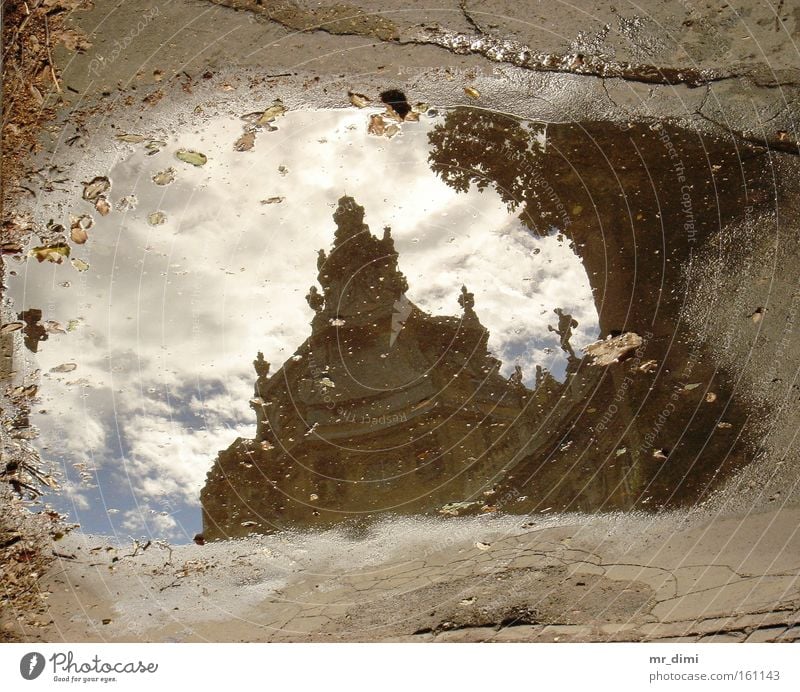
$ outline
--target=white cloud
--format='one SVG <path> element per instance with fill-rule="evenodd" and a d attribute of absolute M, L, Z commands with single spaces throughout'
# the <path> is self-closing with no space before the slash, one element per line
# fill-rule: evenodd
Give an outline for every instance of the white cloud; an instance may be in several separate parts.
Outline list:
<path fill-rule="evenodd" d="M 113 199 L 133 193 L 139 198 L 137 210 L 97 218 L 88 243 L 73 253 L 89 261 L 91 270 L 79 275 L 69 265 L 27 264 L 12 286 L 20 309 L 47 306 L 46 319 L 83 320 L 76 332 L 50 337 L 35 360 L 43 372 L 70 359 L 79 364 L 74 374 L 47 378 L 42 387 L 43 405 L 51 412 L 36 419 L 45 442 L 66 458 L 91 456 L 97 468 L 114 470 L 143 502 L 166 496 L 193 503 L 218 450 L 253 432 L 254 416 L 248 405 L 253 389 L 252 359 L 260 349 L 276 370 L 308 336 L 311 313 L 303 297 L 316 278 L 316 251 L 332 244 L 334 202 L 347 193 L 366 209 L 366 219 L 375 235 L 391 224 L 412 300 L 435 314 L 459 314 L 457 299 L 462 282 L 476 295 L 476 312 L 491 334 L 490 345 L 505 362 L 505 373 L 521 362 L 530 381 L 536 362 L 557 370 L 560 356 L 557 337 L 547 331 L 547 324 L 556 324 L 555 306 L 572 313 L 579 323 L 572 345 L 576 348 L 596 338 L 597 320 L 587 278 L 578 257 L 556 237 L 534 238 L 515 220 L 493 190 L 458 194 L 433 175 L 427 164 L 426 124 L 409 124 L 400 138 L 364 138 L 367 113 L 320 113 L 293 113 L 282 119 L 277 132 L 259 134 L 254 152 L 240 153 L 231 149 L 242 124 L 237 120 L 213 121 L 200 133 L 184 132 L 158 155 L 146 156 L 140 147 L 112 170 Z M 203 169 L 177 162 L 171 154 L 178 145 L 199 148 L 210 157 Z M 166 187 L 155 186 L 149 178 L 169 165 L 178 169 L 177 181 Z M 157 208 L 167 213 L 167 224 L 150 227 L 146 216 Z M 285 203 L 264 205 L 259 200 L 285 195 Z M 86 203 L 76 199 L 74 212 L 88 212 Z M 276 171 L 280 164 L 290 168 L 285 178 Z"/>

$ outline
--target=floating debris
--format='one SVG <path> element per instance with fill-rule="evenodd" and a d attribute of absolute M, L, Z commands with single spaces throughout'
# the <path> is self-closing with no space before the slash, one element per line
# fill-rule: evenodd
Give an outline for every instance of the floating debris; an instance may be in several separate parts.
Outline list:
<path fill-rule="evenodd" d="M 685 391 L 691 391 L 701 386 L 701 383 L 692 383 L 684 386 L 683 389 Z"/>
<path fill-rule="evenodd" d="M 72 258 L 71 261 L 72 266 L 79 272 L 86 272 L 89 268 L 89 264 L 86 262 L 78 258 Z"/>
<path fill-rule="evenodd" d="M 365 95 L 354 92 L 348 92 L 348 96 L 351 104 L 359 108 L 363 108 L 368 106 L 372 101 Z"/>
<path fill-rule="evenodd" d="M 462 502 L 454 502 L 446 504 L 439 509 L 439 513 L 452 516 L 457 516 L 462 512 L 466 511 L 475 506 L 482 504 L 480 501 L 466 501 Z"/>
<path fill-rule="evenodd" d="M 384 136 L 390 138 L 397 134 L 400 130 L 399 126 L 393 123 L 387 123 L 382 114 L 374 114 L 370 116 L 367 130 L 369 135 L 370 134 L 377 136 Z"/>
<path fill-rule="evenodd" d="M 309 500 L 313 502 L 319 500 L 319 495 L 315 493 L 311 493 L 309 497 Z"/>
<path fill-rule="evenodd" d="M 117 211 L 125 211 L 134 210 L 138 204 L 138 200 L 136 195 L 132 194 L 121 198 L 117 203 Z"/>
<path fill-rule="evenodd" d="M 145 146 L 148 155 L 153 155 L 157 153 L 162 149 L 167 146 L 167 142 L 160 140 L 151 140 Z"/>
<path fill-rule="evenodd" d="M 71 229 L 79 228 L 85 231 L 90 229 L 94 225 L 94 221 L 93 217 L 87 214 L 83 214 L 78 216 L 70 215 L 70 225 Z"/>
<path fill-rule="evenodd" d="M 705 397 L 705 401 L 708 403 L 712 403 L 717 400 L 717 394 L 713 392 L 708 392 Z"/>
<path fill-rule="evenodd" d="M 47 320 L 44 324 L 45 328 L 48 333 L 61 334 L 65 334 L 66 331 L 59 321 L 52 320 Z"/>
<path fill-rule="evenodd" d="M 253 131 L 247 131 L 239 137 L 239 138 L 234 144 L 234 150 L 241 152 L 252 150 L 255 142 L 256 133 Z"/>
<path fill-rule="evenodd" d="M 622 358 L 639 347 L 643 344 L 643 339 L 637 334 L 633 332 L 627 332 L 615 337 L 610 337 L 604 340 L 597 341 L 586 346 L 583 350 L 587 355 L 594 356 L 591 365 L 600 366 L 606 366 L 614 363 L 618 363 Z"/>
<path fill-rule="evenodd" d="M 106 197 L 102 196 L 96 200 L 95 205 L 96 210 L 103 216 L 107 215 L 111 212 L 112 208 L 110 203 Z"/>
<path fill-rule="evenodd" d="M 111 186 L 110 180 L 104 176 L 97 176 L 88 182 L 84 182 L 83 199 L 94 202 L 95 201 L 110 190 Z"/>
<path fill-rule="evenodd" d="M 157 185 L 164 186 L 171 184 L 176 179 L 176 170 L 172 167 L 168 167 L 167 169 L 158 172 L 152 177 L 152 181 Z"/>
<path fill-rule="evenodd" d="M 653 372 L 657 369 L 658 365 L 656 360 L 648 360 L 641 364 L 638 368 L 639 371 L 648 374 Z"/>
<path fill-rule="evenodd" d="M 723 421 L 722 421 L 718 423 L 716 427 L 719 429 L 730 429 L 734 426 L 731 423 Z"/>
<path fill-rule="evenodd" d="M 655 459 L 662 460 L 666 460 L 669 454 L 669 450 L 665 449 L 655 449 L 652 455 Z"/>
<path fill-rule="evenodd" d="M 278 204 L 282 203 L 286 198 L 282 196 L 273 196 L 260 201 L 262 205 Z"/>
<path fill-rule="evenodd" d="M 77 244 L 84 244 L 88 239 L 88 234 L 85 229 L 80 226 L 81 225 L 76 224 L 71 227 L 71 231 L 70 236 L 72 241 Z"/>
<path fill-rule="evenodd" d="M 140 143 L 148 139 L 146 136 L 137 134 L 129 133 L 122 134 L 117 134 L 115 138 L 122 142 L 131 143 Z"/>
<path fill-rule="evenodd" d="M 166 214 L 162 211 L 156 211 L 148 214 L 148 223 L 153 226 L 161 225 L 165 223 L 167 219 Z"/>
<path fill-rule="evenodd" d="M 289 169 L 284 165 L 279 165 L 277 171 L 278 169 L 278 172 L 281 176 L 285 176 L 289 173 Z"/>
<path fill-rule="evenodd" d="M 70 256 L 70 248 L 68 244 L 60 242 L 51 245 L 34 247 L 30 252 L 29 255 L 36 258 L 38 262 L 49 261 L 58 264 L 62 263 L 63 259 Z"/>
<path fill-rule="evenodd" d="M 265 125 L 284 115 L 287 109 L 285 108 L 280 99 L 276 99 L 273 103 L 273 105 L 265 110 L 256 121 L 256 125 L 261 126 Z"/>
<path fill-rule="evenodd" d="M 205 165 L 208 161 L 207 156 L 200 152 L 184 149 L 179 149 L 175 155 L 179 160 L 197 167 Z"/>
<path fill-rule="evenodd" d="M 259 111 L 243 115 L 240 118 L 250 125 L 254 125 L 259 128 L 264 128 L 270 131 L 277 130 L 271 124 L 275 119 L 282 116 L 286 113 L 287 109 L 282 103 L 280 99 L 276 99 L 270 107 L 263 111 Z"/>
<path fill-rule="evenodd" d="M 627 448 L 623 447 L 620 448 L 615 451 L 615 456 L 619 457 L 627 453 Z"/>
<path fill-rule="evenodd" d="M 374 114 L 370 116 L 367 130 L 369 134 L 377 136 L 383 136 L 386 128 L 386 124 L 383 118 L 380 114 Z"/>
<path fill-rule="evenodd" d="M 77 369 L 77 364 L 72 362 L 64 363 L 50 369 L 49 373 L 66 373 L 71 372 Z"/>

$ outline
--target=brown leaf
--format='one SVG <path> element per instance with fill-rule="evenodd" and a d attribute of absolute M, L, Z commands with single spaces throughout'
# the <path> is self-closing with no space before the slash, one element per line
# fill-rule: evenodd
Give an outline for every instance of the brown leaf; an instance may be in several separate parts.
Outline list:
<path fill-rule="evenodd" d="M 249 131 L 251 132 L 246 132 L 240 136 L 240 138 L 235 142 L 234 147 L 235 150 L 240 152 L 249 151 L 253 148 L 255 141 L 255 132 Z"/>
<path fill-rule="evenodd" d="M 367 96 L 354 92 L 348 92 L 348 96 L 351 104 L 359 108 L 363 108 L 369 105 L 371 101 Z"/>
<path fill-rule="evenodd" d="M 72 241 L 77 244 L 84 244 L 88 239 L 88 233 L 80 225 L 76 225 L 71 228 L 71 232 L 70 236 Z"/>
<path fill-rule="evenodd" d="M 386 129 L 386 124 L 381 115 L 379 114 L 375 114 L 370 116 L 367 133 L 377 136 L 383 136 Z"/>

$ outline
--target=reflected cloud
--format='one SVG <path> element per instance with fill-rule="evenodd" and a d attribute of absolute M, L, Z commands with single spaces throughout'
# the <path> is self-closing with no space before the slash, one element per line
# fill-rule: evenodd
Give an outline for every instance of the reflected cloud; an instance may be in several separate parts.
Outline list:
<path fill-rule="evenodd" d="M 10 283 L 17 311 L 42 308 L 44 320 L 79 321 L 73 332 L 49 335 L 36 354 L 26 353 L 26 370 L 48 370 L 70 360 L 79 364 L 75 373 L 42 377 L 42 413 L 32 413 L 43 455 L 61 463 L 75 499 L 74 513 L 86 530 L 141 530 L 193 533 L 200 519 L 189 515 L 216 452 L 238 437 L 252 437 L 256 426 L 247 401 L 252 397 L 252 358 L 260 350 L 270 362 L 283 363 L 304 339 L 313 314 L 305 299 L 319 248 L 331 245 L 331 212 L 342 194 L 354 195 L 366 209 L 365 222 L 375 229 L 390 225 L 403 271 L 410 281 L 408 299 L 432 315 L 453 315 L 462 283 L 469 286 L 490 336 L 489 348 L 502 362 L 502 373 L 509 377 L 520 364 L 526 383 L 533 384 L 537 364 L 562 378 L 567 364 L 557 336 L 547 331 L 557 306 L 572 314 L 579 323 L 571 342 L 576 349 L 598 337 L 598 321 L 586 271 L 568 242 L 554 234 L 535 235 L 509 211 L 508 200 L 491 188 L 457 191 L 434 174 L 429 165 L 430 135 L 442 118 L 404 124 L 402 134 L 391 139 L 366 135 L 368 109 L 288 113 L 276 131 L 260 134 L 253 152 L 233 151 L 242 126 L 235 118 L 212 118 L 194 131 L 180 132 L 157 154 L 149 156 L 142 146 L 124 146 L 119 161 L 108 174 L 112 182 L 110 200 L 116 208 L 108 217 L 96 216 L 88 243 L 72 251 L 91 266 L 82 274 L 69 265 L 26 263 Z M 148 521 L 134 525 L 130 507 L 170 501 L 184 525 Z M 89 459 L 96 469 L 99 488 L 81 491 L 72 463 Z M 176 160 L 173 152 L 181 146 L 204 152 L 209 163 L 199 168 Z M 152 176 L 170 166 L 176 169 L 176 181 L 163 187 L 152 183 Z M 92 213 L 91 206 L 78 199 L 65 213 Z M 155 210 L 165 213 L 166 223 L 154 227 L 147 219 Z M 134 194 L 136 208 L 119 211 L 119 200 Z M 281 203 L 262 204 L 272 197 L 284 197 Z M 108 516 L 108 506 L 123 510 Z"/>

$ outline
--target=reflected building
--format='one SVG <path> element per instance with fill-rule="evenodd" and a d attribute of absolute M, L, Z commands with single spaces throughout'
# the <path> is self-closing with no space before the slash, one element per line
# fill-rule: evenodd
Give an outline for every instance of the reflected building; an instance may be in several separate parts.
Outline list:
<path fill-rule="evenodd" d="M 536 429 L 535 401 L 554 392 L 556 383 L 549 378 L 533 393 L 518 378 L 499 375 L 500 363 L 487 349 L 489 334 L 480 321 L 473 296 L 466 287 L 454 288 L 453 307 L 460 306 L 460 314 L 449 317 L 428 315 L 406 298 L 407 280 L 398 268 L 398 256 L 388 227 L 378 239 L 363 222 L 364 210 L 350 197 L 341 198 L 334 216 L 336 228 L 332 250 L 318 254 L 318 287 L 311 288 L 306 299 L 314 312 L 310 336 L 273 375 L 260 353 L 255 362 L 257 377 L 252 405 L 258 418 L 255 440 L 240 439 L 219 455 L 201 494 L 205 536 L 212 538 L 270 530 L 283 525 L 323 523 L 354 516 L 388 511 L 403 513 L 431 510 L 461 498 L 482 497 L 516 461 Z"/>
<path fill-rule="evenodd" d="M 484 111 L 454 109 L 430 134 L 430 168 L 455 190 L 493 189 L 532 234 L 561 233 L 580 258 L 590 280 L 603 338 L 633 331 L 644 339 L 641 347 L 621 362 L 599 368 L 569 343 L 576 321 L 559 307 L 552 327 L 569 362 L 564 383 L 537 367 L 535 387 L 527 388 L 519 368 L 507 379 L 487 347 L 489 334 L 480 322 L 480 309 L 467 287 L 453 286 L 454 316 L 431 316 L 410 301 L 389 228 L 378 238 L 364 225 L 364 210 L 349 196 L 338 200 L 332 249 L 318 254 L 318 283 L 306 296 L 313 313 L 310 336 L 275 372 L 259 353 L 252 401 L 258 428 L 254 439 L 239 439 L 219 454 L 201 493 L 205 536 L 213 539 L 390 513 L 588 511 L 664 507 L 699 500 L 717 480 L 749 459 L 745 424 L 749 411 L 734 397 L 732 379 L 710 359 L 699 335 L 681 317 L 687 291 L 685 270 L 694 249 L 743 213 L 749 192 L 760 187 L 762 162 L 756 152 L 736 151 L 729 143 L 666 127 L 633 126 L 624 130 L 606 123 L 539 126 Z"/>

